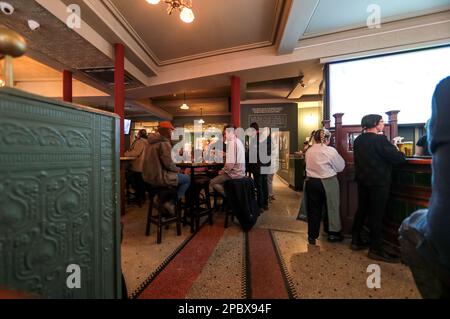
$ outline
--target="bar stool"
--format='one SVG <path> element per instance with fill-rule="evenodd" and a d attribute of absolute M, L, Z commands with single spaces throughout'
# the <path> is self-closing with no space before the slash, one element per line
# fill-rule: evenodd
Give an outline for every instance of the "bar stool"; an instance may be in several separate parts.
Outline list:
<path fill-rule="evenodd" d="M 191 225 L 191 230 L 197 231 L 200 227 L 200 218 L 204 216 L 208 215 L 208 220 L 210 225 L 214 224 L 213 223 L 213 210 L 211 206 L 211 198 L 209 190 L 209 184 L 211 179 L 207 176 L 203 175 L 196 175 L 194 179 L 188 192 L 188 196 L 190 203 L 189 208 L 185 212 L 183 223 L 186 224 L 186 223 Z"/>
<path fill-rule="evenodd" d="M 149 236 L 150 232 L 150 227 L 153 222 L 157 227 L 157 244 L 160 244 L 162 241 L 162 227 L 164 226 L 168 227 L 171 223 L 176 223 L 177 236 L 181 236 L 181 219 L 180 204 L 176 201 L 177 197 L 177 192 L 176 188 L 170 187 L 154 187 L 147 183 L 146 184 L 146 189 L 149 194 L 150 201 L 148 211 L 146 227 L 146 236 Z M 169 216 L 168 217 L 169 213 L 165 207 L 164 209 L 164 204 L 171 200 L 175 200 L 177 203 L 175 210 L 175 216 Z M 157 213 L 155 216 L 153 213 L 153 208 L 156 208 Z M 155 197 L 159 198 L 155 201 Z"/>

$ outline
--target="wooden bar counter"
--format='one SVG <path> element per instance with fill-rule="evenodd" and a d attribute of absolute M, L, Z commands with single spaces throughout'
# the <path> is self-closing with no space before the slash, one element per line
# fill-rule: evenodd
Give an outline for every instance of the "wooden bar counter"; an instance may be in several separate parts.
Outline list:
<path fill-rule="evenodd" d="M 414 212 L 420 209 L 427 208 L 429 200 L 431 196 L 431 178 L 432 174 L 431 163 L 431 158 L 424 158 L 408 158 L 406 163 L 393 168 L 392 175 L 392 179 L 390 195 L 384 223 L 385 227 L 386 238 L 390 244 L 398 247 L 398 229 L 404 219 L 408 217 Z"/>

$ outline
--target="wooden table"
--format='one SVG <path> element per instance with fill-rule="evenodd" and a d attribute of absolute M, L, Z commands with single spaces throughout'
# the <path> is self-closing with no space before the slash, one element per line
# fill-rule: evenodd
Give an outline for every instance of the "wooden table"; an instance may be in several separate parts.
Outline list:
<path fill-rule="evenodd" d="M 120 203 L 121 211 L 121 216 L 125 215 L 126 211 L 125 198 L 126 198 L 125 194 L 126 188 L 126 175 L 125 177 L 126 169 L 126 165 L 130 162 L 137 158 L 135 157 L 120 157 L 120 189 L 121 205 Z"/>
<path fill-rule="evenodd" d="M 187 169 L 191 169 L 191 182 L 194 181 L 195 175 L 195 169 L 198 168 L 215 168 L 219 169 L 223 168 L 224 164 L 225 163 L 176 163 L 177 167 L 184 169 L 189 168 Z"/>

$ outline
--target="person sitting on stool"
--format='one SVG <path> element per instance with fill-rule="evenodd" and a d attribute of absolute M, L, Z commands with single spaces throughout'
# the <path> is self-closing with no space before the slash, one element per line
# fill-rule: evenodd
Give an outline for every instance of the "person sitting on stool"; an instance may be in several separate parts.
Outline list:
<path fill-rule="evenodd" d="M 219 175 L 211 180 L 210 185 L 210 192 L 216 191 L 224 196 L 225 196 L 224 183 L 228 180 L 235 179 L 239 179 L 245 177 L 245 149 L 243 144 L 240 139 L 237 138 L 234 131 L 235 127 L 232 125 L 227 125 L 224 130 L 224 137 L 226 145 L 226 162 L 223 169 L 219 171 Z"/>
<path fill-rule="evenodd" d="M 130 172 L 131 170 L 131 179 L 133 187 L 136 192 L 136 198 L 140 207 L 145 200 L 145 187 L 142 175 L 145 158 L 146 149 L 148 145 L 147 138 L 147 131 L 144 129 L 140 129 L 138 133 L 136 138 L 129 150 L 124 153 L 125 157 L 136 157 L 131 163 Z"/>
<path fill-rule="evenodd" d="M 150 134 L 148 138 L 148 144 L 143 171 L 143 175 L 144 181 L 155 187 L 177 187 L 177 199 L 180 200 L 185 194 L 190 185 L 190 179 L 188 175 L 181 174 L 179 169 L 173 161 L 171 153 L 172 153 L 171 136 L 174 129 L 173 125 L 169 122 L 161 122 L 157 133 Z M 171 201 L 164 203 L 164 207 L 173 215 L 175 212 L 175 203 Z"/>

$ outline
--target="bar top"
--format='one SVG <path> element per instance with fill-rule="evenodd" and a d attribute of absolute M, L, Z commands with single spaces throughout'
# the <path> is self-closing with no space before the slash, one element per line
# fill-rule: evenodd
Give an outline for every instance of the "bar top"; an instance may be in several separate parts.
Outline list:
<path fill-rule="evenodd" d="M 432 158 L 430 157 L 408 157 L 407 160 L 408 164 L 419 165 L 431 165 L 432 161 Z"/>

